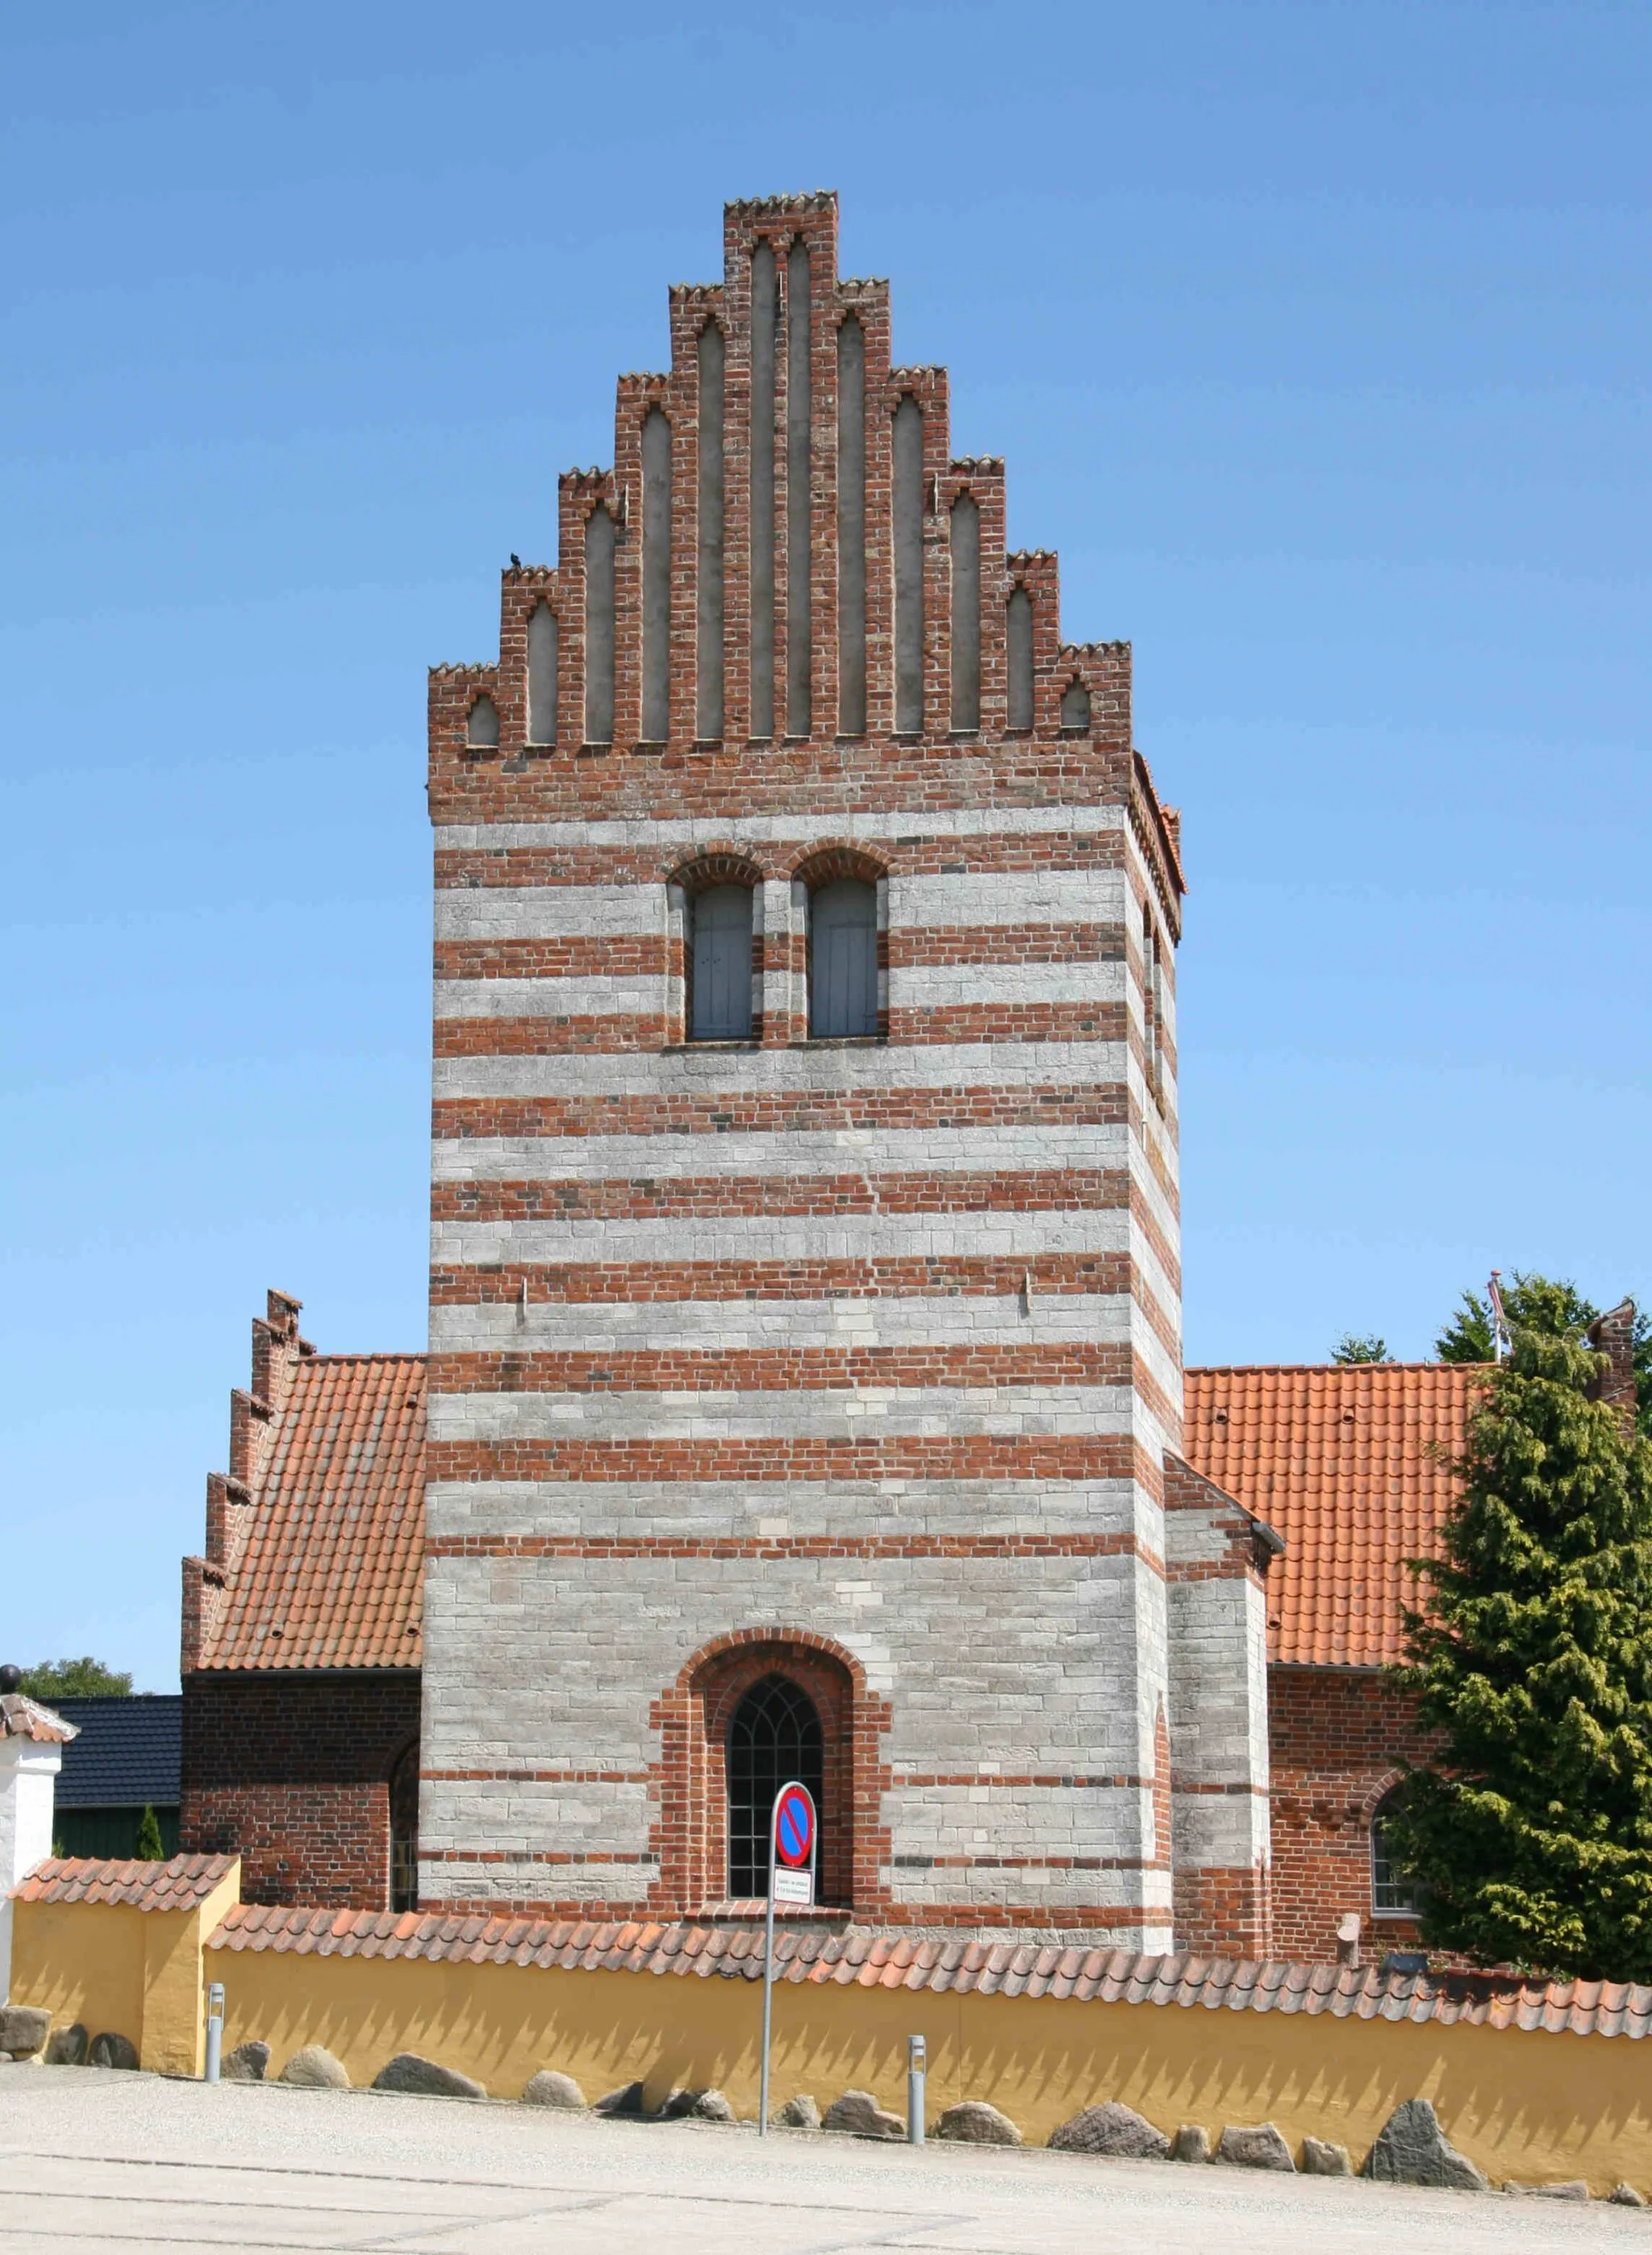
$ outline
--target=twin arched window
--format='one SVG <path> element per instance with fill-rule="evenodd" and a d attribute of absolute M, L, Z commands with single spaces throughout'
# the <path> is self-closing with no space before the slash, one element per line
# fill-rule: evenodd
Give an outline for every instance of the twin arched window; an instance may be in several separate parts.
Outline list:
<path fill-rule="evenodd" d="M 808 1032 L 812 1039 L 875 1036 L 878 1029 L 877 886 L 864 878 L 833 877 L 812 889 L 808 905 Z M 749 1040 L 753 1032 L 753 887 L 746 882 L 713 884 L 693 894 L 688 903 L 686 1031 L 690 1041 Z"/>

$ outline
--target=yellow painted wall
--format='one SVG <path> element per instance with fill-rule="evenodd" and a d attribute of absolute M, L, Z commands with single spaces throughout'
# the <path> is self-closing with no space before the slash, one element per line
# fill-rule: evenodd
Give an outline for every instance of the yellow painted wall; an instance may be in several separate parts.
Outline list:
<path fill-rule="evenodd" d="M 807 2090 L 823 2107 L 847 2087 L 865 2088 L 903 2113 L 907 2036 L 928 2039 L 930 2120 L 962 2097 L 991 2100 L 1035 2143 L 1086 2105 L 1115 2097 L 1171 2132 L 1180 2124 L 1276 2123 L 1295 2148 L 1308 2133 L 1348 2145 L 1357 2165 L 1395 2105 L 1413 2096 L 1432 2098 L 1451 2138 L 1495 2181 L 1586 2178 L 1598 2195 L 1625 2180 L 1652 2195 L 1652 2045 L 1628 2040 L 1293 2015 L 780 1984 L 775 1989 L 774 2103 Z M 109 1906 L 18 1904 L 12 1988 L 16 2001 L 46 2005 L 57 2023 L 117 2029 L 139 2044 L 144 2066 L 193 2075 L 202 2067 L 204 1981 L 220 1979 L 227 1990 L 226 2048 L 255 2036 L 271 2043 L 273 2074 L 304 2044 L 325 2044 L 363 2084 L 396 2052 L 410 2049 L 478 2077 L 495 2097 L 514 2098 L 540 2067 L 571 2073 L 592 2099 L 639 2078 L 654 2104 L 674 2085 L 722 2088 L 741 2115 L 757 2111 L 760 1987 L 745 1981 L 234 1950 L 201 1950 L 239 1886 L 237 1868 L 199 1914 L 146 1913 Z"/>
<path fill-rule="evenodd" d="M 904 2114 L 907 2035 L 928 2037 L 929 2119 L 962 2097 L 990 2099 L 1035 2143 L 1087 2104 L 1116 2097 L 1166 2128 L 1274 2120 L 1295 2149 L 1308 2133 L 1348 2144 L 1358 2164 L 1395 2105 L 1413 2096 L 1432 2098 L 1449 2135 L 1495 2180 L 1587 2178 L 1600 2195 L 1624 2179 L 1652 2195 L 1652 2056 L 1630 2040 L 1291 2015 L 780 1984 L 775 1988 L 774 2104 L 807 2090 L 824 2106 L 847 2087 L 865 2088 Z M 571 2073 L 591 2099 L 638 2078 L 654 2104 L 673 2085 L 719 2087 L 745 2116 L 757 2112 L 760 1989 L 744 1981 L 220 1950 L 206 1953 L 207 1974 L 227 1986 L 226 2046 L 256 2035 L 272 2043 L 272 2075 L 303 2043 L 321 2042 L 363 2083 L 396 2051 L 414 2050 L 479 2077 L 494 2096 L 514 2097 L 539 2067 Z"/>
<path fill-rule="evenodd" d="M 13 2001 L 50 2009 L 54 2026 L 84 2025 L 90 2037 L 105 2032 L 123 2034 L 136 2047 L 144 2068 L 173 2075 L 200 2075 L 204 2065 L 203 1945 L 239 1895 L 240 1867 L 236 1862 L 210 1896 L 191 1911 L 139 1909 L 125 1905 L 15 1901 L 11 1982 Z"/>

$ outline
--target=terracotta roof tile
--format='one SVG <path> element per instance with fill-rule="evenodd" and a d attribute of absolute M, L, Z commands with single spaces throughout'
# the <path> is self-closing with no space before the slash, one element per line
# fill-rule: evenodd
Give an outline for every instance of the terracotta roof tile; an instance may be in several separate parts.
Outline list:
<path fill-rule="evenodd" d="M 422 1660 L 422 1606 L 424 1359 L 417 1355 L 317 1355 L 299 1362 L 270 1445 L 267 1471 L 251 1500 L 248 1527 L 200 1664 L 214 1668 L 416 1667 Z"/>
<path fill-rule="evenodd" d="M 32 1902 L 81 1902 L 124 1905 L 144 1910 L 188 1910 L 208 1897 L 238 1863 L 235 1855 L 179 1855 L 164 1863 L 102 1858 L 46 1858 L 10 1892 L 18 1900 Z"/>
<path fill-rule="evenodd" d="M 19 1691 L 0 1694 L 0 1737 L 25 1738 L 36 1743 L 67 1745 L 80 1735 L 77 1725 Z"/>
<path fill-rule="evenodd" d="M 842 1936 L 821 1928 L 792 1928 L 776 1935 L 776 1978 L 789 1982 L 1011 1995 L 1183 2007 L 1484 2025 L 1640 2038 L 1652 2032 L 1652 1987 L 1630 1985 L 1527 1982 L 1497 1974 L 1404 1974 L 1276 1961 L 1264 1963 L 952 1941 L 915 1944 L 905 1935 Z M 436 1914 L 310 1911 L 234 1905 L 208 1941 L 209 1949 L 345 1955 L 388 1953 L 438 1962 L 511 1963 L 550 1970 L 604 1970 L 756 1981 L 762 1976 L 761 1933 L 742 1927 L 622 1925 L 504 1917 L 465 1922 L 464 1935 Z"/>
<path fill-rule="evenodd" d="M 1460 1453 L 1485 1366 L 1426 1364 L 1194 1368 L 1186 1371 L 1184 1455 L 1192 1466 L 1276 1530 L 1287 1546 L 1269 1573 L 1269 1653 L 1276 1662 L 1375 1667 L 1403 1657 L 1403 1608 L 1413 1600 L 1413 1584 L 1403 1561 L 1431 1551 L 1458 1489 L 1446 1461 Z"/>

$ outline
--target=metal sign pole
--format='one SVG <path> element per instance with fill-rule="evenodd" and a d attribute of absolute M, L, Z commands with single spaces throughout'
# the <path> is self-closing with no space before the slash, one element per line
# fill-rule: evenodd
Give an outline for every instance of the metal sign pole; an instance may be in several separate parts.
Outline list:
<path fill-rule="evenodd" d="M 780 1800 L 787 1788 L 784 1783 L 776 1794 L 768 1830 L 768 1862 L 765 1962 L 764 1965 L 759 2137 L 766 2138 L 769 2126 L 770 2076 L 774 1917 L 774 1885 L 777 1820 Z"/>

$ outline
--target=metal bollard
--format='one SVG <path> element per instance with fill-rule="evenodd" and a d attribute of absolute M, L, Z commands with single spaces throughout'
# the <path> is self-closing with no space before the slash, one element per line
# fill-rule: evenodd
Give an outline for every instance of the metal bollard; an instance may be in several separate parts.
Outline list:
<path fill-rule="evenodd" d="M 925 2036 L 919 2034 L 910 2036 L 908 2041 L 907 2112 L 907 2142 L 913 2146 L 922 2146 L 925 2141 L 927 2048 Z"/>
<path fill-rule="evenodd" d="M 222 1984 L 214 1983 L 208 1986 L 206 2006 L 205 2081 L 210 2084 L 218 2084 L 220 2078 L 225 1999 L 225 1992 Z"/>

